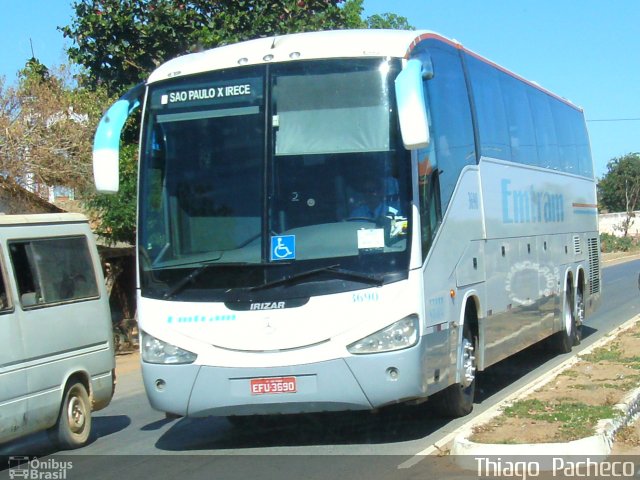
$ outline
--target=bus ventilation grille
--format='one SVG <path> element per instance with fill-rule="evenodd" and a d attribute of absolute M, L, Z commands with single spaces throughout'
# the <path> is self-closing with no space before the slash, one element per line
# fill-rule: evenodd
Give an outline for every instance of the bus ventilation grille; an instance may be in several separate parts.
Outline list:
<path fill-rule="evenodd" d="M 587 240 L 589 257 L 589 277 L 590 293 L 592 294 L 600 292 L 600 260 L 598 238 L 594 237 Z"/>
<path fill-rule="evenodd" d="M 581 248 L 581 244 L 580 237 L 577 235 L 576 234 L 573 238 L 574 254 L 576 255 L 580 255 L 582 252 Z"/>

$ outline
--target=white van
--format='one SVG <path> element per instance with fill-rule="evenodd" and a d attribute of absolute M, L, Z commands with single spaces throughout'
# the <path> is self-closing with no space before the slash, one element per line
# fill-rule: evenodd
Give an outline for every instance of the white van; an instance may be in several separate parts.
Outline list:
<path fill-rule="evenodd" d="M 35 215 L 0 215 L 0 443 L 37 431 L 48 430 L 51 439 L 65 449 L 77 448 L 88 441 L 91 431 L 91 411 L 103 408 L 109 404 L 113 395 L 115 382 L 115 361 L 109 304 L 95 241 L 86 218 L 78 214 L 39 214 Z"/>

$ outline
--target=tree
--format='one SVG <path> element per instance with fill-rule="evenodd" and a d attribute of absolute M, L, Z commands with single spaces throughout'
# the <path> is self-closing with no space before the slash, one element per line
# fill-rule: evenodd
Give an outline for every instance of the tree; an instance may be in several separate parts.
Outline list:
<path fill-rule="evenodd" d="M 607 165 L 607 172 L 603 178 L 599 181 L 598 186 L 599 201 L 601 207 L 611 212 L 626 212 L 626 218 L 620 227 L 625 237 L 627 236 L 628 230 L 633 223 L 634 211 L 638 208 L 640 199 L 640 153 L 630 153 L 628 154 L 611 160 Z"/>
<path fill-rule="evenodd" d="M 375 14 L 367 18 L 365 22 L 367 28 L 374 29 L 388 29 L 411 30 L 415 30 L 408 22 L 408 18 L 391 13 L 385 13 L 383 14 Z"/>
<path fill-rule="evenodd" d="M 72 4 L 76 14 L 71 24 L 60 28 L 64 35 L 75 43 L 67 51 L 70 59 L 83 67 L 89 85 L 104 85 L 110 94 L 117 94 L 139 82 L 163 62 L 182 54 L 249 39 L 293 32 L 348 28 L 411 28 L 406 18 L 391 14 L 375 15 L 366 20 L 361 19 L 363 0 L 227 0 L 213 2 L 209 0 L 77 0 Z"/>
<path fill-rule="evenodd" d="M 64 36 L 72 39 L 75 44 L 68 49 L 70 59 L 84 67 L 89 81 L 93 85 L 105 85 L 110 93 L 119 93 L 123 89 L 139 82 L 164 61 L 182 54 L 250 38 L 294 31 L 315 30 L 323 28 L 337 28 L 344 25 L 342 13 L 338 6 L 339 0 L 227 0 L 213 2 L 209 0 L 76 0 L 73 6 L 76 15 L 71 24 L 61 28 Z"/>
<path fill-rule="evenodd" d="M 102 112 L 109 99 L 103 90 L 88 90 L 72 86 L 68 69 L 63 68 L 53 73 L 33 57 L 19 74 L 17 87 L 6 87 L 0 78 L 0 163 L 3 175 L 10 178 L 18 184 L 36 191 L 38 187 L 65 186 L 81 190 L 90 186 L 91 172 L 90 154 L 93 134 Z"/>
<path fill-rule="evenodd" d="M 137 189 L 137 146 L 130 144 L 122 146 L 120 153 L 119 171 L 120 175 L 120 188 L 117 195 L 107 195 L 95 194 L 89 195 L 84 204 L 96 220 L 96 232 L 110 243 L 123 242 L 130 244 L 135 244 L 136 203 Z"/>

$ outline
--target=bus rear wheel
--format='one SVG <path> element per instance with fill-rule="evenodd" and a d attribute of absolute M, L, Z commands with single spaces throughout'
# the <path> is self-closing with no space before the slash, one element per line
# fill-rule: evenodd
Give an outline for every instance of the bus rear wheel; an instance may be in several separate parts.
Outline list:
<path fill-rule="evenodd" d="M 571 352 L 573 346 L 579 343 L 574 305 L 574 296 L 571 281 L 566 284 L 566 290 L 563 296 L 562 317 L 562 330 L 554 334 L 551 339 L 553 349 L 559 353 L 567 353 Z"/>
<path fill-rule="evenodd" d="M 477 366 L 476 358 L 477 346 L 477 337 L 474 337 L 466 321 L 463 330 L 463 336 L 461 348 L 461 359 L 460 364 L 461 372 L 461 382 L 451 385 L 437 394 L 436 406 L 439 414 L 445 417 L 453 418 L 465 416 L 473 410 L 473 405 L 475 393 Z"/>
<path fill-rule="evenodd" d="M 582 330 L 584 322 L 586 317 L 585 308 L 584 296 L 583 289 L 579 288 L 576 295 L 576 328 L 574 342 L 574 346 L 580 345 L 582 338 Z"/>

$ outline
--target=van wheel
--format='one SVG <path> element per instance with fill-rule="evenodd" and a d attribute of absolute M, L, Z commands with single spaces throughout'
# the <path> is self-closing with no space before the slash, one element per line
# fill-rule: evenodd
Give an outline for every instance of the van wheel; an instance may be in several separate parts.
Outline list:
<path fill-rule="evenodd" d="M 439 414 L 445 417 L 454 418 L 465 416 L 472 411 L 475 391 L 477 368 L 476 356 L 477 348 L 477 337 L 473 336 L 468 326 L 465 321 L 463 333 L 462 345 L 461 374 L 462 381 L 448 387 L 436 395 L 436 407 Z"/>
<path fill-rule="evenodd" d="M 573 345 L 578 342 L 576 320 L 574 311 L 573 292 L 571 283 L 568 283 L 566 287 L 566 292 L 563 296 L 562 317 L 562 330 L 554 334 L 551 338 L 553 349 L 559 353 L 567 353 L 571 352 Z"/>
<path fill-rule="evenodd" d="M 65 391 L 60 411 L 56 425 L 50 431 L 48 436 L 63 449 L 74 449 L 82 446 L 86 444 L 89 438 L 91 430 L 91 407 L 88 395 L 85 386 L 79 382 L 70 385 Z"/>

